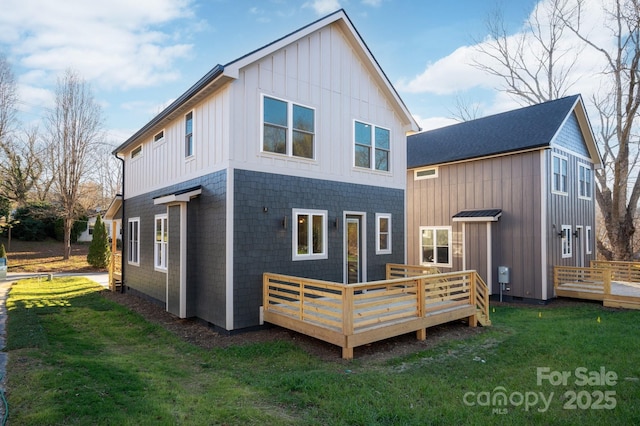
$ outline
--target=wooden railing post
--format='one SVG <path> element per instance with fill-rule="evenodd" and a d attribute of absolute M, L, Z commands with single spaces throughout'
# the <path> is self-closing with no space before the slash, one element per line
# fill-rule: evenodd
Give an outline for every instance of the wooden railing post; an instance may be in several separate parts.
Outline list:
<path fill-rule="evenodd" d="M 353 313 L 354 311 L 354 287 L 346 285 L 343 291 L 342 304 L 342 320 L 344 341 L 342 349 L 342 359 L 353 359 L 353 348 L 350 343 L 351 337 L 354 333 Z"/>
<path fill-rule="evenodd" d="M 611 279 L 612 275 L 611 270 L 607 269 L 604 269 L 603 272 L 604 295 L 606 296 L 611 294 Z"/>
<path fill-rule="evenodd" d="M 263 312 L 265 312 L 269 310 L 269 290 L 268 292 L 269 284 L 269 274 L 267 273 L 263 273 Z"/>
<path fill-rule="evenodd" d="M 420 278 L 414 282 L 416 286 L 417 290 L 418 316 L 423 319 L 426 315 L 425 285 L 425 278 Z M 419 340 L 426 340 L 426 328 L 423 328 L 416 331 L 416 338 Z"/>
<path fill-rule="evenodd" d="M 469 274 L 469 283 L 470 287 L 469 296 L 470 298 L 469 302 L 471 305 L 476 306 L 476 276 L 477 272 L 472 270 Z M 473 313 L 475 314 L 469 317 L 469 324 L 472 328 L 477 326 L 477 314 Z"/>

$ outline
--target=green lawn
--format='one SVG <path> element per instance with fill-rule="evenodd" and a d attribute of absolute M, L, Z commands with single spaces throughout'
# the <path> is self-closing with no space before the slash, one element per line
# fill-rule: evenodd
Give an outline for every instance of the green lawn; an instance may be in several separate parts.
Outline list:
<path fill-rule="evenodd" d="M 494 326 L 467 339 L 445 342 L 428 351 L 388 361 L 357 360 L 347 363 L 336 358 L 336 362 L 319 360 L 289 342 L 273 342 L 210 350 L 195 347 L 99 295 L 100 288 L 79 277 L 47 281 L 25 280 L 13 286 L 8 303 L 8 395 L 10 424 L 112 424 L 117 425 L 196 424 L 345 424 L 362 425 L 385 424 L 640 424 L 640 311 L 607 310 L 596 304 L 577 303 L 568 307 L 499 307 L 491 314 Z M 560 379 L 564 371 L 566 384 L 552 385 L 545 377 Z M 501 395 L 506 395 L 506 404 L 501 404 Z"/>

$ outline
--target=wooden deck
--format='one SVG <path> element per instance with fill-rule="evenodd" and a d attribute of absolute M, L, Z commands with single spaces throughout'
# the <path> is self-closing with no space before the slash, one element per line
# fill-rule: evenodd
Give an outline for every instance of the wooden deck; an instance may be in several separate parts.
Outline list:
<path fill-rule="evenodd" d="M 488 291 L 485 284 L 475 271 L 467 271 L 443 274 L 433 274 L 431 269 L 419 266 L 387 265 L 387 280 L 349 285 L 270 273 L 265 273 L 263 277 L 263 307 L 264 321 L 303 333 L 342 347 L 342 356 L 346 359 L 353 359 L 353 349 L 358 346 L 415 331 L 419 340 L 426 339 L 426 328 L 467 317 L 470 326 L 490 325 Z"/>
<path fill-rule="evenodd" d="M 604 306 L 631 309 L 640 309 L 640 264 L 633 262 L 615 262 L 593 261 L 590 268 L 564 267 L 555 266 L 554 271 L 554 287 L 556 296 L 602 301 Z"/>

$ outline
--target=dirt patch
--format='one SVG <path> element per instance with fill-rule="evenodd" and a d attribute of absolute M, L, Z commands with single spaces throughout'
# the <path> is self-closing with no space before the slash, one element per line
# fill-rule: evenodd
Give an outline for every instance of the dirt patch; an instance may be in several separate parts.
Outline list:
<path fill-rule="evenodd" d="M 325 361 L 349 363 L 341 358 L 341 348 L 311 337 L 279 327 L 274 326 L 255 331 L 242 332 L 230 335 L 219 333 L 201 321 L 190 319 L 181 319 L 165 311 L 161 306 L 131 294 L 123 294 L 104 291 L 104 297 L 122 305 L 141 315 L 148 321 L 159 325 L 183 340 L 205 349 L 217 348 L 271 341 L 287 341 L 293 343 L 309 353 Z M 427 339 L 423 341 L 416 340 L 415 332 L 354 348 L 354 356 L 357 360 L 380 361 L 411 354 L 429 349 L 444 341 L 465 339 L 483 332 L 483 327 L 471 328 L 461 320 L 427 329 Z"/>

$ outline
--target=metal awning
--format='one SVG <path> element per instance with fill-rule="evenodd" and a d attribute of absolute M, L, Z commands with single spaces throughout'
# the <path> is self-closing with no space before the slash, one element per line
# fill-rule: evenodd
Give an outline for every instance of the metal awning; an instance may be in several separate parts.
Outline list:
<path fill-rule="evenodd" d="M 451 219 L 455 222 L 494 222 L 498 221 L 502 214 L 502 209 L 477 209 L 475 210 L 463 210 L 455 214 Z"/>
<path fill-rule="evenodd" d="M 182 190 L 169 194 L 156 197 L 153 199 L 155 205 L 169 204 L 173 203 L 182 202 L 187 202 L 191 199 L 201 194 L 202 192 L 201 186 L 197 186 L 195 187 L 189 188 Z"/>
<path fill-rule="evenodd" d="M 118 220 L 122 219 L 122 208 L 121 210 L 122 202 L 122 196 L 118 194 L 114 198 L 110 204 L 106 212 L 105 211 L 104 219 L 111 220 Z"/>

